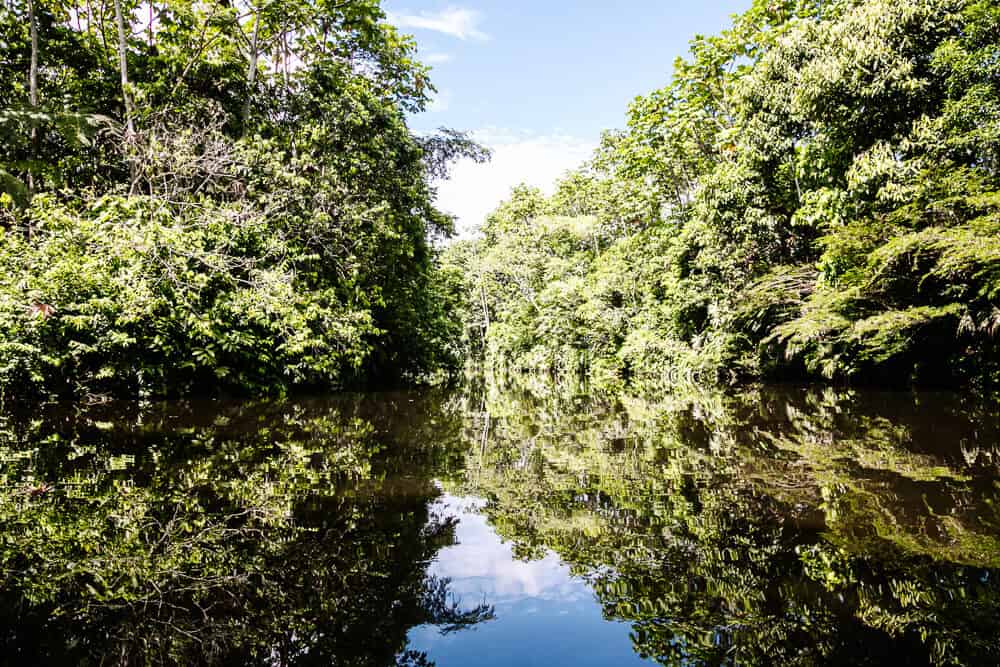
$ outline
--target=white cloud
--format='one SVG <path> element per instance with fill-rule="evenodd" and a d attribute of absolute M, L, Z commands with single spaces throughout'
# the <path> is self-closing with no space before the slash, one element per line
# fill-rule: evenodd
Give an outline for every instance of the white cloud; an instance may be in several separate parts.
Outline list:
<path fill-rule="evenodd" d="M 480 511 L 485 504 L 482 500 L 472 497 L 459 497 L 446 494 L 432 506 L 432 511 L 439 516 L 459 518 L 456 528 L 456 545 L 441 550 L 430 567 L 429 574 L 451 579 L 450 592 L 460 598 L 473 599 L 488 599 L 491 604 L 502 606 L 531 599 L 553 601 L 567 604 L 592 599 L 592 593 L 584 580 L 572 577 L 570 570 L 554 552 L 547 552 L 542 559 L 525 562 L 514 558 L 512 545 L 502 540 Z"/>
<path fill-rule="evenodd" d="M 417 14 L 398 14 L 390 13 L 387 20 L 401 28 L 423 29 L 443 33 L 464 40 L 472 39 L 483 40 L 489 39 L 488 35 L 478 28 L 482 17 L 479 12 L 465 8 L 455 7 L 450 7 L 439 12 L 421 12 Z"/>
<path fill-rule="evenodd" d="M 597 143 L 566 135 L 542 135 L 491 128 L 472 133 L 477 140 L 493 149 L 493 159 L 483 165 L 464 159 L 453 166 L 450 179 L 438 184 L 437 204 L 441 210 L 457 216 L 457 229 L 459 237 L 469 237 L 495 207 L 508 196 L 512 187 L 522 182 L 539 187 L 548 194 L 553 191 L 555 181 L 567 171 L 578 166 L 590 157 Z"/>

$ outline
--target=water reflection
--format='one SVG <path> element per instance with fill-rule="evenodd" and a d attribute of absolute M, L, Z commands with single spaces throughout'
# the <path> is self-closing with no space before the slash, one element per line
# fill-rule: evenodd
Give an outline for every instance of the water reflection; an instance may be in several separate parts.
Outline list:
<path fill-rule="evenodd" d="M 2 431 L 3 484 L 0 488 L 0 562 L 2 569 L 0 641 L 5 659 L 21 664 L 153 663 L 427 665 L 426 657 L 406 648 L 406 630 L 426 622 L 457 630 L 492 617 L 489 605 L 454 605 L 446 580 L 427 575 L 427 564 L 436 552 L 454 540 L 454 521 L 429 515 L 428 506 L 439 493 L 427 471 L 448 462 L 435 444 L 392 455 L 399 421 L 385 419 L 401 402 L 389 396 L 377 404 L 347 400 L 297 403 L 134 406 L 61 410 L 10 418 Z M 431 396 L 412 406 L 433 412 L 441 409 Z M 399 465 L 409 465 L 411 476 L 387 475 Z M 409 437 L 420 438 L 420 427 L 411 424 Z"/>
<path fill-rule="evenodd" d="M 574 575 L 554 552 L 546 552 L 538 559 L 527 561 L 515 558 L 511 544 L 501 540 L 481 512 L 485 503 L 479 498 L 445 495 L 434 504 L 434 514 L 451 517 L 457 521 L 454 545 L 441 549 L 429 570 L 431 575 L 450 581 L 451 594 L 461 601 L 487 601 L 496 611 L 496 621 L 476 627 L 474 633 L 442 635 L 434 625 L 422 626 L 411 633 L 411 647 L 431 656 L 440 667 L 455 665 L 618 665 L 643 664 L 632 650 L 628 624 L 607 621 L 588 581 Z"/>
<path fill-rule="evenodd" d="M 824 391 L 753 390 L 737 396 L 709 395 L 671 398 L 663 401 L 597 401 L 587 396 L 489 397 L 472 430 L 480 432 L 484 446 L 472 449 L 464 488 L 488 499 L 483 513 L 525 558 L 550 549 L 593 584 L 607 616 L 633 623 L 636 652 L 669 664 L 995 664 L 1000 656 L 996 639 L 1000 625 L 997 457 L 997 414 L 994 407 L 949 396 L 917 396 Z"/>
<path fill-rule="evenodd" d="M 150 663 L 405 665 L 505 664 L 590 665 L 653 661 L 665 664 L 997 664 L 1000 660 L 1000 415 L 995 404 L 961 396 L 760 388 L 730 394 L 677 395 L 659 400 L 487 391 L 359 396 L 303 401 L 57 407 L 0 417 L 0 647 L 7 662 L 47 664 Z"/>

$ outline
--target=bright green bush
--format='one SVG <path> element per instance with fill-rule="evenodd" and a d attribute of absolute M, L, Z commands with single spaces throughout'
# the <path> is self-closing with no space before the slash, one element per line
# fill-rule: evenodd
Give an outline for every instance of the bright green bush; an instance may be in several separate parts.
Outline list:
<path fill-rule="evenodd" d="M 0 243 L 0 333 L 0 381 L 8 397 L 43 393 L 159 395 L 202 391 L 208 386 L 243 392 L 272 392 L 300 386 L 336 386 L 350 379 L 368 352 L 374 327 L 370 311 L 343 303 L 333 288 L 310 287 L 296 276 L 296 265 L 282 239 L 262 217 L 244 218 L 223 207 L 171 207 L 153 198 L 104 197 L 74 209 L 48 198 L 37 197 L 29 213 L 36 221 L 36 234 L 30 242 L 17 234 L 7 234 Z"/>

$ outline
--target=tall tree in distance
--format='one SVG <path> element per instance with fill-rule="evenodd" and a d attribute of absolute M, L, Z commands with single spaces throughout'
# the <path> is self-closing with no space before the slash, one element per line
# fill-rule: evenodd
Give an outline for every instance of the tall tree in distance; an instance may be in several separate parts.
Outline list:
<path fill-rule="evenodd" d="M 258 70 L 260 32 L 262 19 L 260 7 L 253 1 L 251 7 L 252 35 L 249 40 L 249 58 L 247 80 L 247 92 L 242 115 L 244 136 L 250 123 L 251 108 L 256 88 Z"/>
<path fill-rule="evenodd" d="M 128 47 L 125 24 L 122 7 L 122 0 L 114 0 L 115 19 L 117 35 L 117 45 L 118 61 L 125 118 L 125 149 L 130 175 L 130 192 L 134 190 L 137 179 L 135 159 L 133 152 L 133 144 L 135 140 L 135 126 L 134 109 L 128 74 L 128 64 L 127 59 Z M 131 14 L 129 24 L 131 25 Z"/>

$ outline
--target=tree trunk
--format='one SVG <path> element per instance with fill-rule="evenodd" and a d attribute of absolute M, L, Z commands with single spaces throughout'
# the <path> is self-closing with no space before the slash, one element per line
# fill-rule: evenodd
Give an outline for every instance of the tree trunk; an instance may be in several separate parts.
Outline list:
<path fill-rule="evenodd" d="M 243 110 L 243 129 L 244 135 L 246 135 L 250 117 L 252 100 L 255 90 L 258 62 L 258 51 L 259 31 L 261 19 L 259 8 L 255 14 L 248 75 L 248 90 Z"/>
<path fill-rule="evenodd" d="M 290 56 L 290 50 L 288 42 L 289 33 L 286 30 L 282 35 L 282 48 L 283 54 L 282 58 L 283 70 L 283 76 L 285 92 L 285 105 L 287 110 L 289 100 L 291 96 L 290 76 L 289 72 Z M 297 157 L 296 135 L 294 131 L 290 134 L 290 146 L 292 159 L 296 161 Z"/>
<path fill-rule="evenodd" d="M 118 51 L 121 82 L 125 111 L 127 138 L 131 139 L 135 133 L 132 102 L 129 88 L 127 64 L 127 47 L 124 22 L 121 6 L 121 0 L 114 0 L 114 6 L 118 37 Z"/>
<path fill-rule="evenodd" d="M 135 137 L 134 110 L 129 85 L 127 63 L 127 44 L 122 10 L 121 5 L 122 0 L 114 0 L 114 6 L 118 37 L 118 50 L 121 81 L 125 111 L 126 131 L 125 142 L 126 160 L 129 166 L 130 178 L 130 194 L 132 194 L 137 186 L 138 176 L 133 144 Z"/>
<path fill-rule="evenodd" d="M 28 0 L 31 49 L 29 71 L 29 101 L 32 111 L 37 111 L 38 105 L 38 41 L 37 18 L 35 10 L 35 0 Z M 34 170 L 38 157 L 38 129 L 36 120 L 32 118 L 31 141 L 31 158 L 27 172 L 27 183 L 29 191 L 29 196 L 33 196 L 36 187 Z M 29 218 L 26 231 L 28 239 L 32 239 L 33 231 L 33 226 Z"/>
<path fill-rule="evenodd" d="M 480 284 L 480 299 L 483 315 L 483 323 L 482 334 L 484 349 L 485 352 L 487 345 L 487 337 L 490 326 L 490 321 L 488 301 L 484 285 Z"/>
<path fill-rule="evenodd" d="M 29 92 L 30 104 L 33 110 L 38 107 L 38 41 L 37 20 L 34 0 L 28 0 L 31 48 L 29 72 Z"/>

